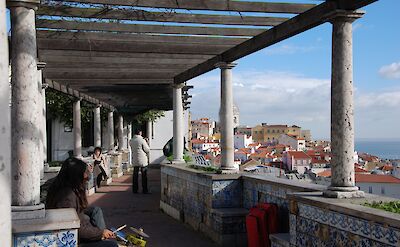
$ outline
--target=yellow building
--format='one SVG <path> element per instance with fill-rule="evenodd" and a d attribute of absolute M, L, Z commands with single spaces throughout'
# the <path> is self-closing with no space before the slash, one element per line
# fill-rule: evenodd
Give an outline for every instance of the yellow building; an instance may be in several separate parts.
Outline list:
<path fill-rule="evenodd" d="M 270 125 L 264 124 L 262 125 L 257 125 L 256 127 L 252 128 L 252 133 L 253 141 L 256 142 L 270 142 L 274 141 L 277 142 L 279 138 L 282 134 L 286 134 L 292 136 L 300 137 L 301 135 L 301 127 L 295 125 L 291 126 L 283 125 Z"/>
<path fill-rule="evenodd" d="M 251 132 L 252 134 L 253 143 L 254 142 L 260 142 L 258 143 L 264 142 L 264 127 L 262 125 L 258 125 L 254 127 L 253 127 Z"/>

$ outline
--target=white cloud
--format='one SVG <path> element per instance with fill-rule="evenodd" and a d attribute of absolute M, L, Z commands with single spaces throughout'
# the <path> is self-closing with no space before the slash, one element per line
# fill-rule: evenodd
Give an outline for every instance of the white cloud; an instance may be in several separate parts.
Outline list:
<path fill-rule="evenodd" d="M 396 62 L 389 65 L 382 66 L 379 71 L 379 72 L 381 75 L 382 76 L 389 79 L 400 79 L 400 62 Z"/>
<path fill-rule="evenodd" d="M 274 71 L 262 72 L 248 71 L 242 72 L 234 71 L 234 78 L 234 99 L 239 108 L 241 124 L 253 126 L 262 122 L 273 124 L 296 124 L 301 126 L 305 129 L 311 129 L 313 137 L 326 138 L 330 135 L 330 79 L 313 78 L 291 73 Z M 400 121 L 400 89 L 366 93 L 355 89 L 355 105 L 356 137 L 400 137 L 400 133 L 397 126 Z M 195 86 L 191 93 L 197 95 L 193 98 L 191 107 L 193 118 L 208 117 L 217 120 L 220 103 L 220 91 L 218 70 L 192 80 L 188 83 Z M 397 130 L 397 134 L 392 132 Z"/>
<path fill-rule="evenodd" d="M 282 45 L 277 45 L 266 49 L 265 52 L 268 55 L 289 55 L 299 53 L 307 53 L 315 50 L 319 48 L 316 46 L 300 46 L 289 44 L 280 44 Z"/>

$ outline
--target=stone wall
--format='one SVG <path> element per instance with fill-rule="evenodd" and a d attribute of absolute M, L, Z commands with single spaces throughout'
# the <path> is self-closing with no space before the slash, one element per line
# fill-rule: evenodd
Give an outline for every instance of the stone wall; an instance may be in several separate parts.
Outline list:
<path fill-rule="evenodd" d="M 277 204 L 279 209 L 280 228 L 280 232 L 289 232 L 289 203 L 288 194 L 299 192 L 318 191 L 322 191 L 327 188 L 324 186 L 302 182 L 272 177 L 268 177 L 260 175 L 242 175 L 243 185 L 243 204 L 244 208 L 249 209 L 260 202 Z"/>
<path fill-rule="evenodd" d="M 335 199 L 322 197 L 322 192 L 327 187 L 294 180 L 289 180 L 266 176 L 242 174 L 212 174 L 188 168 L 183 165 L 161 165 L 161 198 L 160 207 L 164 212 L 189 225 L 196 230 L 204 233 L 222 246 L 246 246 L 246 236 L 245 217 L 251 207 L 260 202 L 276 203 L 279 208 L 280 230 L 283 234 L 271 235 L 272 246 L 400 246 L 400 219 L 398 215 L 367 207 L 362 205 L 366 202 L 377 201 L 389 201 L 394 199 L 368 194 L 366 198 L 360 199 Z"/>
<path fill-rule="evenodd" d="M 400 246 L 400 217 L 394 213 L 390 213 L 385 211 L 362 206 L 366 201 L 379 201 L 392 200 L 394 199 L 379 197 L 368 193 L 364 199 L 346 199 L 342 200 L 325 198 L 319 193 L 301 194 L 291 195 L 290 230 L 290 244 L 293 246 L 304 246 L 313 243 L 318 246 Z"/>

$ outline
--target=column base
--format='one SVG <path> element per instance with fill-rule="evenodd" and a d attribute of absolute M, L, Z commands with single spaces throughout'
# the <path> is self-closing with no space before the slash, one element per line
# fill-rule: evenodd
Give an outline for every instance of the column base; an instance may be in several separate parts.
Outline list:
<path fill-rule="evenodd" d="M 12 220 L 21 220 L 38 219 L 45 218 L 45 206 L 42 202 L 41 204 L 32 206 L 13 206 L 11 207 L 12 215 Z"/>
<path fill-rule="evenodd" d="M 172 164 L 182 164 L 186 163 L 183 159 L 181 160 L 177 159 L 176 161 L 175 158 L 172 162 Z"/>
<path fill-rule="evenodd" d="M 221 166 L 221 173 L 224 174 L 236 174 L 240 173 L 240 170 L 238 168 L 234 167 L 226 167 L 222 168 Z"/>
<path fill-rule="evenodd" d="M 341 199 L 352 198 L 361 198 L 365 197 L 365 193 L 364 192 L 359 190 L 359 188 L 355 186 L 349 187 L 337 187 L 329 186 L 327 190 L 323 192 L 323 196 L 325 197 Z"/>

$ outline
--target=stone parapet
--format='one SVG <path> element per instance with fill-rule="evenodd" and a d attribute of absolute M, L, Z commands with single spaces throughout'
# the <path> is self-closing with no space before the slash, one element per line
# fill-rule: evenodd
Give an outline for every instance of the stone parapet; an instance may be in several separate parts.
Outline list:
<path fill-rule="evenodd" d="M 80 226 L 80 222 L 76 210 L 68 208 L 69 209 L 48 209 L 44 218 L 31 220 L 13 220 L 12 224 L 13 242 L 13 247 L 32 246 L 40 246 L 44 247 L 53 246 L 68 246 L 73 247 L 78 246 L 78 230 Z"/>

